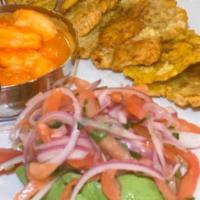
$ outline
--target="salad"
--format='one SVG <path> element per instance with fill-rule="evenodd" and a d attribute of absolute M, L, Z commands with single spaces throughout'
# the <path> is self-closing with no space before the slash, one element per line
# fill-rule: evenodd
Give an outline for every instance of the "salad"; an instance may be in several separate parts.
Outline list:
<path fill-rule="evenodd" d="M 99 87 L 100 80 L 92 83 L 70 76 L 66 87 L 59 87 L 45 93 L 40 93 L 29 101 L 26 108 L 17 119 L 10 136 L 13 143 L 13 149 L 0 149 L 0 170 L 1 174 L 15 171 L 25 187 L 15 195 L 15 200 L 102 200 L 188 200 L 193 198 L 200 172 L 199 160 L 191 150 L 200 147 L 200 127 L 180 118 L 172 108 L 164 108 L 154 103 L 152 99 L 145 94 L 143 88 L 129 87 L 131 86 L 117 88 Z"/>

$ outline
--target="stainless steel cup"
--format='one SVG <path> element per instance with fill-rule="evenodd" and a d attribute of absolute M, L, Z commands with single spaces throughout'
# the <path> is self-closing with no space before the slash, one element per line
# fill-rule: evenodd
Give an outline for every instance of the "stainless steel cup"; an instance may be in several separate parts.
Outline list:
<path fill-rule="evenodd" d="M 25 105 L 28 100 L 39 92 L 43 92 L 48 90 L 52 88 L 56 82 L 72 74 L 73 70 L 74 70 L 74 66 L 77 60 L 77 54 L 76 50 L 77 46 L 77 39 L 76 34 L 70 22 L 58 13 L 44 9 L 39 7 L 20 5 L 6 5 L 4 6 L 0 6 L 0 13 L 9 13 L 21 8 L 26 9 L 32 9 L 38 11 L 47 15 L 59 22 L 59 24 L 64 32 L 72 50 L 72 54 L 66 61 L 63 65 L 60 66 L 55 70 L 35 80 L 30 81 L 22 84 L 10 86 L 0 86 L 0 121 L 7 121 L 14 118 L 21 112 Z"/>

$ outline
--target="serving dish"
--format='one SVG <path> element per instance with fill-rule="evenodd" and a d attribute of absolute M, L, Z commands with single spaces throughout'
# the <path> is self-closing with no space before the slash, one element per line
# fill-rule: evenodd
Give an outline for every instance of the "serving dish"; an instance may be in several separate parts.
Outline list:
<path fill-rule="evenodd" d="M 55 85 L 55 82 L 71 74 L 76 60 L 76 44 L 77 46 L 76 36 L 75 32 L 70 22 L 69 22 L 59 14 L 55 12 L 49 11 L 39 7 L 19 5 L 5 5 L 0 7 L 0 13 L 4 13 L 13 12 L 18 9 L 30 9 L 41 12 L 41 13 L 45 14 L 58 21 L 62 23 L 59 24 L 67 35 L 66 36 L 72 51 L 71 56 L 67 58 L 67 59 L 63 65 L 43 76 L 35 80 L 30 81 L 22 84 L 7 86 L 0 86 L 0 121 L 9 120 L 16 117 L 23 108 L 28 99 L 29 99 L 36 94 L 41 91 L 45 91 L 51 88 Z"/>

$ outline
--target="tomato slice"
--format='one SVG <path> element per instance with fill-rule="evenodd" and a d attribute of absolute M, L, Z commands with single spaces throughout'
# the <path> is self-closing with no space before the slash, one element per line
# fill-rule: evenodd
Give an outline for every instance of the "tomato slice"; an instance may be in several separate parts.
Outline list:
<path fill-rule="evenodd" d="M 110 170 L 108 171 L 107 171 L 103 173 L 102 173 L 101 177 L 101 181 L 102 189 L 104 193 L 109 200 L 120 200 L 120 186 L 116 178 L 115 178 L 117 171 L 115 170 Z"/>
<path fill-rule="evenodd" d="M 81 89 L 83 90 L 77 90 L 77 98 L 82 109 L 83 115 L 85 115 L 87 117 L 94 117 L 100 110 L 101 109 L 96 97 L 94 93 L 93 92 L 93 91 L 85 89 Z"/>
<path fill-rule="evenodd" d="M 198 127 L 198 126 L 183 119 L 179 118 L 178 119 L 178 120 L 180 124 L 180 131 L 187 131 L 185 132 L 189 131 L 187 132 L 199 133 L 200 135 L 200 127 Z"/>
<path fill-rule="evenodd" d="M 125 108 L 127 112 L 141 120 L 142 119 L 145 117 L 145 113 L 143 109 L 144 101 L 142 99 L 135 95 L 132 95 L 126 98 L 125 99 Z"/>
<path fill-rule="evenodd" d="M 177 191 L 178 200 L 184 200 L 192 197 L 195 191 L 198 181 L 200 173 L 200 167 L 198 158 L 191 152 L 189 151 L 183 151 L 179 149 L 172 147 L 168 146 L 166 147 L 167 151 L 166 152 L 170 158 L 171 156 L 172 160 L 173 158 L 172 152 L 176 157 L 178 155 L 186 162 L 187 166 L 187 171 L 181 179 L 179 184 L 178 187 L 178 193 Z M 171 152 L 170 154 L 168 153 Z"/>
<path fill-rule="evenodd" d="M 72 166 L 73 168 L 81 170 L 82 169 L 88 169 L 92 167 L 95 163 L 95 153 L 91 151 L 91 152 L 88 153 L 83 159 L 79 159 L 69 160 L 65 161 L 66 164 Z"/>
<path fill-rule="evenodd" d="M 58 89 L 55 89 L 49 97 L 47 97 L 43 104 L 42 109 L 42 114 L 45 114 L 49 112 L 57 111 L 61 105 L 61 103 L 63 95 L 62 91 Z"/>
<path fill-rule="evenodd" d="M 15 157 L 22 155 L 22 152 L 20 151 L 14 150 L 10 148 L 0 148 L 0 163 L 3 163 Z"/>

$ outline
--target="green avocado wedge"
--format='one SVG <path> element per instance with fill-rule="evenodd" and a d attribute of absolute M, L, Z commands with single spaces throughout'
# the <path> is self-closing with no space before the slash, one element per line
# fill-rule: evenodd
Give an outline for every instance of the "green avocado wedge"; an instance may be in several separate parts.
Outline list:
<path fill-rule="evenodd" d="M 129 174 L 127 175 L 123 175 L 119 177 L 119 181 L 121 186 L 121 200 L 164 200 L 164 199 L 161 194 L 153 180 L 150 179 L 145 177 L 141 177 L 133 175 L 129 175 Z"/>
<path fill-rule="evenodd" d="M 164 200 L 164 199 L 161 194 L 153 180 L 150 179 L 145 177 L 141 177 L 129 174 L 125 175 L 123 175 L 118 178 L 121 188 L 121 200 Z M 97 182 L 90 182 L 84 186 L 81 192 L 77 197 L 76 200 L 107 200 L 101 189 L 101 185 Z"/>
<path fill-rule="evenodd" d="M 99 182 L 93 181 L 94 182 L 90 182 L 85 185 L 82 190 L 80 194 L 77 196 L 76 200 L 107 200 L 107 199 L 101 189 L 101 186 Z"/>
<path fill-rule="evenodd" d="M 164 199 L 161 194 L 153 180 L 149 178 L 145 177 L 138 176 L 131 174 L 125 174 L 127 175 L 122 175 L 118 177 L 118 179 L 121 189 L 121 196 L 120 200 L 164 200 Z M 77 174 L 72 172 L 69 172 L 64 174 L 55 182 L 53 186 L 48 192 L 42 199 L 43 200 L 59 200 L 63 191 L 64 191 L 65 186 L 72 180 L 81 176 Z M 76 200 L 108 200 L 103 192 L 101 188 L 101 184 L 95 180 L 84 185 L 80 193 L 77 195 Z M 19 178 L 22 182 L 23 184 L 27 184 L 26 170 L 24 166 L 20 166 L 16 171 L 16 173 Z"/>

